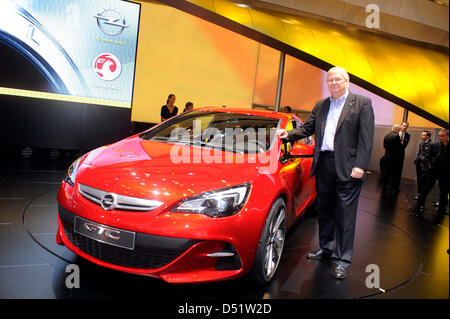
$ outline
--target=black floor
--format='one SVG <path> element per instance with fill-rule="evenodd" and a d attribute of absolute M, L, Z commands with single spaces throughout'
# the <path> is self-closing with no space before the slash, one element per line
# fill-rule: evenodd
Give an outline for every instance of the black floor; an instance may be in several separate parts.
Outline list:
<path fill-rule="evenodd" d="M 331 266 L 327 262 L 306 260 L 305 254 L 318 246 L 317 218 L 310 212 L 288 233 L 283 256 L 277 273 L 273 281 L 267 286 L 259 286 L 245 278 L 226 282 L 176 285 L 166 283 L 161 280 L 122 273 L 102 268 L 81 259 L 64 247 L 54 243 L 57 226 L 57 209 L 56 194 L 67 167 L 76 154 L 61 153 L 59 159 L 52 159 L 47 155 L 34 154 L 30 159 L 17 157 L 11 158 L 0 165 L 0 298 L 37 298 L 41 299 L 66 298 L 125 298 L 142 297 L 155 299 L 192 297 L 208 300 L 220 300 L 230 298 L 249 299 L 373 298 L 406 299 L 449 299 L 449 217 L 436 215 L 434 208 L 428 203 L 426 212 L 421 218 L 410 214 L 413 203 L 411 198 L 416 189 L 414 181 L 402 180 L 401 191 L 397 196 L 387 197 L 382 194 L 378 175 L 370 173 L 364 185 L 359 204 L 353 263 L 345 280 L 339 281 L 331 277 Z M 65 267 L 69 264 L 77 264 L 80 269 L 80 288 L 67 289 L 65 282 L 67 275 Z M 374 271 L 367 268 L 377 266 L 380 272 L 380 288 L 368 288 L 366 284 L 367 278 Z M 429 198 L 429 202 L 437 197 L 438 191 L 436 186 Z"/>

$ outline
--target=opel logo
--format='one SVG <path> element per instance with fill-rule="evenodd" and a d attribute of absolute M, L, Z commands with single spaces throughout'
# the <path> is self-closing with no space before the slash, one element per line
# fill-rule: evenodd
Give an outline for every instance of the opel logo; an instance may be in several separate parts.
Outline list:
<path fill-rule="evenodd" d="M 93 17 L 97 19 L 97 24 L 101 31 L 108 35 L 114 36 L 120 34 L 124 29 L 128 27 L 125 22 L 125 19 L 122 13 L 117 10 L 112 8 L 108 8 L 103 10 Z"/>
<path fill-rule="evenodd" d="M 101 200 L 100 204 L 101 206 L 104 210 L 109 210 L 114 209 L 116 204 L 116 200 L 114 196 L 111 194 L 106 194 Z"/>
<path fill-rule="evenodd" d="M 100 237 L 103 233 L 108 239 L 119 240 L 120 238 L 120 231 L 112 229 L 92 223 L 86 221 L 83 225 L 84 228 L 90 232 L 98 234 Z"/>

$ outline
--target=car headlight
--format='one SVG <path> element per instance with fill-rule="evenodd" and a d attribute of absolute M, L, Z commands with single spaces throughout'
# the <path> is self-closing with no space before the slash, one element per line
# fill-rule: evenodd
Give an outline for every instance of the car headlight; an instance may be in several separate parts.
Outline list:
<path fill-rule="evenodd" d="M 77 172 L 79 165 L 83 156 L 73 162 L 70 166 L 66 174 L 65 181 L 71 185 L 72 186 L 74 186 Z"/>
<path fill-rule="evenodd" d="M 206 215 L 212 217 L 224 217 L 233 215 L 240 211 L 246 202 L 250 193 L 251 183 L 244 183 L 236 186 L 200 194 L 184 199 L 175 207 L 170 212 L 189 213 L 197 213 Z"/>

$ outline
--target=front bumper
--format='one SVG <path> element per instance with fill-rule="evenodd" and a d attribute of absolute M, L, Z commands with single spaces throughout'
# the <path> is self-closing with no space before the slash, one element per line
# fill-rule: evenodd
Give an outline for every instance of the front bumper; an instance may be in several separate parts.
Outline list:
<path fill-rule="evenodd" d="M 240 276 L 243 270 L 241 259 L 232 245 L 222 241 L 193 239 L 158 236 L 141 233 L 136 233 L 135 248 L 130 250 L 94 240 L 74 231 L 75 214 L 59 205 L 57 241 L 61 242 L 76 254 L 98 265 L 120 271 L 160 278 L 168 282 L 179 283 L 222 280 Z M 232 256 L 215 257 L 218 252 L 225 253 Z"/>

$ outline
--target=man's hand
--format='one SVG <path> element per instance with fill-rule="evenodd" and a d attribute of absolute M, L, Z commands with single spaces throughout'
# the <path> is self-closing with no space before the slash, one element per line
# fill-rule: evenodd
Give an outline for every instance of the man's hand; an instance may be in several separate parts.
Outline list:
<path fill-rule="evenodd" d="M 280 139 L 285 139 L 289 136 L 288 135 L 287 131 L 283 129 L 278 129 L 280 130 L 277 130 L 278 135 Z"/>
<path fill-rule="evenodd" d="M 355 166 L 352 170 L 351 177 L 357 179 L 358 179 L 362 178 L 364 174 L 364 170 L 360 168 L 356 167 Z"/>

